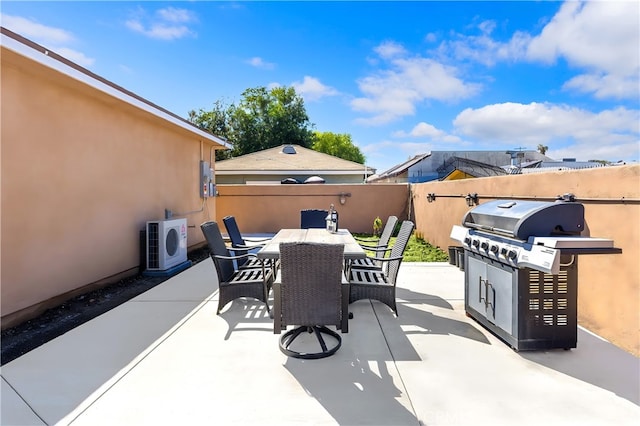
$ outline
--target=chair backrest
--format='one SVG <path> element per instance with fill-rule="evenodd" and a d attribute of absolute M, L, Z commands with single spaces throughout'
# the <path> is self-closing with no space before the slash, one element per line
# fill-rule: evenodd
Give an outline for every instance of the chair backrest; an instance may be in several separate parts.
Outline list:
<path fill-rule="evenodd" d="M 223 238 L 218 225 L 215 221 L 209 221 L 201 224 L 201 229 L 207 242 L 211 256 L 214 262 L 220 283 L 228 281 L 236 271 L 232 260 L 222 259 L 218 259 L 213 256 L 230 256 L 230 255 Z"/>
<path fill-rule="evenodd" d="M 382 233 L 378 242 L 378 247 L 388 247 L 390 239 L 395 229 L 398 219 L 396 216 L 389 216 Z M 377 252 L 375 257 L 381 258 L 385 256 L 385 252 Z"/>
<path fill-rule="evenodd" d="M 328 214 L 328 210 L 316 209 L 308 209 L 304 210 L 301 210 L 301 229 L 318 228 L 326 228 L 326 218 Z"/>
<path fill-rule="evenodd" d="M 241 234 L 234 216 L 229 215 L 223 218 L 223 222 L 227 231 L 227 233 L 231 241 L 231 246 L 237 248 L 242 247 L 247 245 Z M 239 268 L 243 266 L 249 259 L 245 257 L 236 260 L 237 266 Z M 234 254 L 242 254 L 243 253 L 234 252 Z"/>
<path fill-rule="evenodd" d="M 234 216 L 227 216 L 222 219 L 233 247 L 241 247 L 246 245 L 246 244 L 240 232 L 236 221 Z"/>
<path fill-rule="evenodd" d="M 293 242 L 280 244 L 280 262 L 282 309 L 283 324 L 308 326 L 340 324 L 342 316 L 342 270 L 344 251 L 344 245 L 340 244 Z"/>
<path fill-rule="evenodd" d="M 395 242 L 390 252 L 390 257 L 402 257 L 407 245 L 415 226 L 412 221 L 406 220 L 402 222 L 402 223 Z M 395 285 L 397 276 L 402 259 L 386 262 L 386 270 L 387 276 L 391 282 Z"/>

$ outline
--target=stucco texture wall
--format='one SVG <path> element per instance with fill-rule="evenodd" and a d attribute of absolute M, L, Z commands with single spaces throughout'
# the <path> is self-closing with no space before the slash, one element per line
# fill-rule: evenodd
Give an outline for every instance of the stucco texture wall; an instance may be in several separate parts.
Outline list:
<path fill-rule="evenodd" d="M 213 144 L 199 139 L 197 135 L 61 74 L 3 49 L 1 81 L 2 92 L 1 115 L 2 158 L 1 263 L 2 315 L 4 328 L 8 315 L 37 306 L 41 302 L 138 267 L 140 256 L 139 234 L 148 220 L 164 219 L 164 209 L 188 213 L 188 245 L 195 245 L 204 241 L 198 225 L 215 215 L 215 201 L 211 199 L 204 204 L 199 195 L 199 163 L 201 159 L 209 160 Z"/>
<path fill-rule="evenodd" d="M 496 198 L 520 197 L 545 198 L 570 193 L 574 193 L 579 200 L 584 198 L 586 228 L 592 237 L 613 238 L 616 247 L 622 248 L 622 254 L 606 255 L 585 255 L 579 257 L 578 284 L 578 317 L 581 325 L 632 353 L 640 356 L 640 203 L 640 165 L 532 174 L 416 184 L 412 188 L 417 229 L 428 241 L 444 249 L 459 243 L 449 238 L 452 226 L 461 223 L 463 215 L 469 210 L 463 198 L 448 198 L 441 195 L 465 195 L 471 193 L 480 194 L 480 203 Z M 427 202 L 428 193 L 436 194 L 435 202 Z"/>
<path fill-rule="evenodd" d="M 389 215 L 395 215 L 404 220 L 408 217 L 409 186 L 405 184 L 353 185 L 340 185 L 321 184 L 319 185 L 222 185 L 218 187 L 219 195 L 216 199 L 216 220 L 221 223 L 223 217 L 230 215 L 235 216 L 242 233 L 274 233 L 283 228 L 300 228 L 300 211 L 304 209 L 328 209 L 332 202 L 339 214 L 339 227 L 347 229 L 355 233 L 373 233 L 373 220 L 378 216 L 385 221 Z M 349 194 L 344 196 L 345 204 L 340 203 L 340 193 Z"/>

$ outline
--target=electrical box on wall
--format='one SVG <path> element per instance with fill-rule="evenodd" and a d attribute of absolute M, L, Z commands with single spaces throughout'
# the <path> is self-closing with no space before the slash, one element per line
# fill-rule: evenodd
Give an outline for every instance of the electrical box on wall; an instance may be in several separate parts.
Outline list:
<path fill-rule="evenodd" d="M 215 196 L 215 185 L 213 181 L 213 170 L 210 166 L 210 162 L 202 161 L 200 163 L 200 198 L 206 198 Z"/>

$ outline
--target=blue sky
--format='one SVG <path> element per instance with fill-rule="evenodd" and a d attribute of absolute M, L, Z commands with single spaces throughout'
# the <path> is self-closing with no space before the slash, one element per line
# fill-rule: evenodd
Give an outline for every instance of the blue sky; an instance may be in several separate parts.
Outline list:
<path fill-rule="evenodd" d="M 432 1 L 386 2 L 281 2 L 225 1 L 17 2 L 1 1 L 1 24 L 164 108 L 186 118 L 189 110 L 211 109 L 215 101 L 238 102 L 245 88 L 280 85 L 293 86 L 302 97 L 315 130 L 349 134 L 367 158 L 367 165 L 383 171 L 416 155 L 434 150 L 488 150 L 537 149 L 538 144 L 547 145 L 549 157 L 635 162 L 640 159 L 640 7 L 639 1 L 436 2 Z"/>

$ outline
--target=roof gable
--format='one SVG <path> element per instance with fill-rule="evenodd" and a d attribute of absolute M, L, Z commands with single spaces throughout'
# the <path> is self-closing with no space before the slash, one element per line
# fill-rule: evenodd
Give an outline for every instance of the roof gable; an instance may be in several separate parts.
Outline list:
<path fill-rule="evenodd" d="M 362 164 L 346 160 L 297 145 L 286 144 L 229 159 L 216 162 L 216 174 L 225 174 L 240 173 L 247 174 L 254 172 L 287 172 L 291 174 L 298 172 L 307 173 L 312 170 L 315 174 L 325 174 L 332 172 L 364 174 L 365 170 L 367 174 L 371 174 L 376 170 Z"/>

